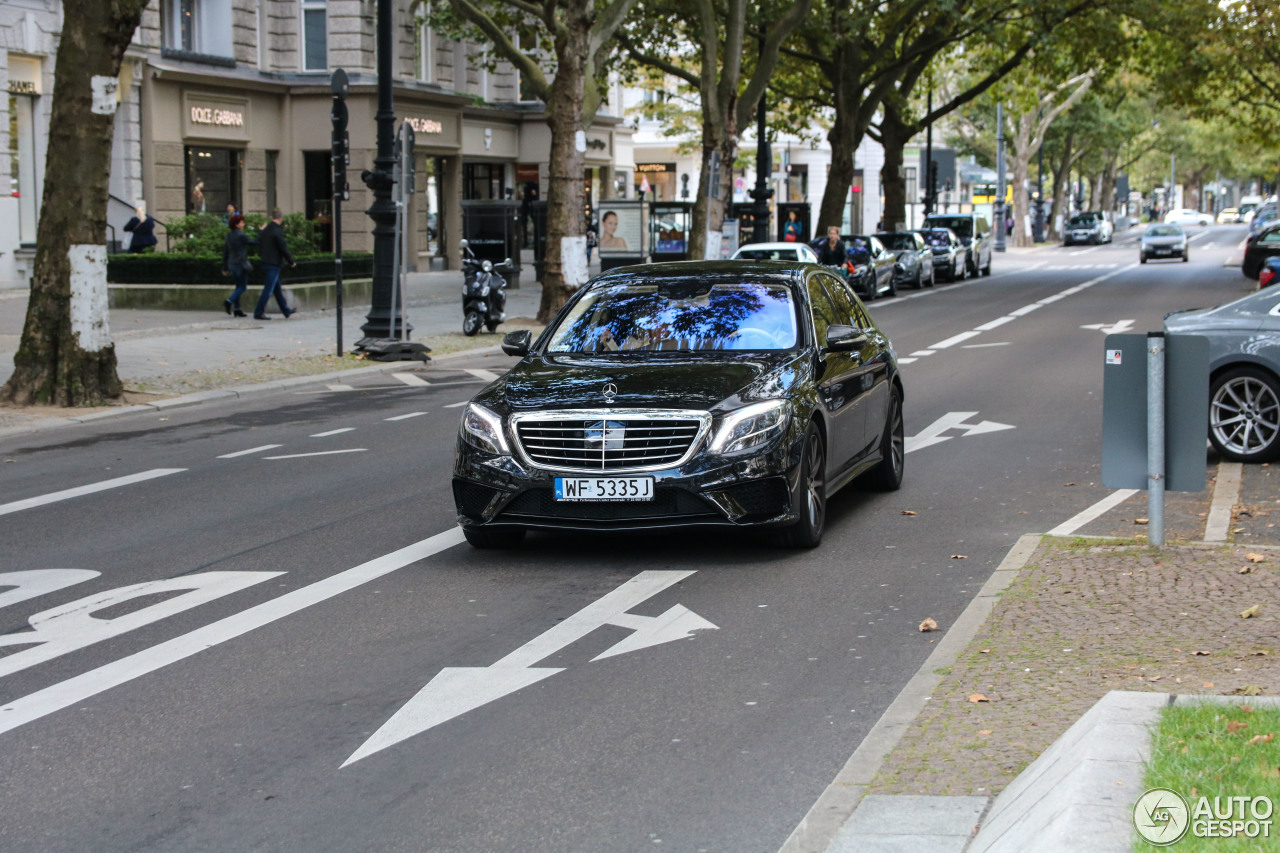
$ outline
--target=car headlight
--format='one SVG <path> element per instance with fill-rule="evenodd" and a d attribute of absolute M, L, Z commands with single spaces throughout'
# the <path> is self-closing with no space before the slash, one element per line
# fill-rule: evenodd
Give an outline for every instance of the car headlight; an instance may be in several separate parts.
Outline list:
<path fill-rule="evenodd" d="M 485 260 L 482 264 L 482 269 L 486 272 L 492 272 L 493 268 L 493 263 L 489 260 Z"/>
<path fill-rule="evenodd" d="M 784 432 L 789 422 L 790 409 L 785 400 L 772 400 L 746 406 L 730 413 L 722 418 L 714 438 L 709 447 L 709 452 L 721 455 L 733 455 L 754 449 L 770 443 Z"/>
<path fill-rule="evenodd" d="M 476 448 L 498 455 L 511 455 L 503 431 L 501 419 L 496 414 L 482 406 L 472 403 L 465 408 L 460 427 L 460 434 L 464 441 Z"/>

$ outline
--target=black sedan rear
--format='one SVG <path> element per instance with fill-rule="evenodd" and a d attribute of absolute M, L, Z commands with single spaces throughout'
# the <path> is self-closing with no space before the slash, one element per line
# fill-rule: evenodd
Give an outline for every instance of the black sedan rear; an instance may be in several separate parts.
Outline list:
<path fill-rule="evenodd" d="M 535 344 L 526 331 L 508 334 L 503 349 L 524 358 L 505 376 L 486 388 L 464 409 L 457 446 L 453 486 L 459 521 L 470 544 L 482 548 L 518 544 L 528 528 L 607 530 L 699 526 L 775 528 L 784 544 L 813 548 L 822 538 L 827 497 L 859 476 L 886 490 L 901 484 L 904 457 L 903 390 L 892 346 L 845 283 L 826 267 L 789 263 L 736 261 L 659 264 L 615 270 L 592 281 L 574 296 Z"/>
<path fill-rule="evenodd" d="M 1245 252 L 1242 265 L 1242 271 L 1245 276 L 1257 280 L 1264 262 L 1269 258 L 1275 256 L 1280 256 L 1280 220 L 1267 224 L 1247 238 Z"/>

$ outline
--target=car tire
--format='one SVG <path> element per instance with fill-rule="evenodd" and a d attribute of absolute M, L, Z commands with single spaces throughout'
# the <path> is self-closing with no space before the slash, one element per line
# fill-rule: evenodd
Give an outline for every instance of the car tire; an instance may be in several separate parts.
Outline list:
<path fill-rule="evenodd" d="M 1280 384 L 1272 374 L 1255 367 L 1238 367 L 1225 372 L 1212 381 L 1210 392 L 1209 437 L 1212 444 L 1223 457 L 1232 461 L 1252 463 L 1270 461 L 1280 455 Z"/>
<path fill-rule="evenodd" d="M 463 531 L 466 541 L 472 546 L 478 549 L 502 549 L 513 548 L 519 545 L 525 537 L 527 530 L 522 527 L 469 527 L 463 526 Z"/>
<path fill-rule="evenodd" d="M 1185 263 L 1189 261 L 1189 250 L 1184 250 L 1181 261 Z"/>
<path fill-rule="evenodd" d="M 924 287 L 929 288 L 933 288 L 936 283 L 936 269 L 932 269 L 928 280 L 924 285 Z"/>
<path fill-rule="evenodd" d="M 965 262 L 967 276 L 971 278 L 976 278 L 980 273 L 977 265 L 977 261 L 976 257 L 971 259 L 966 257 L 966 264 Z"/>
<path fill-rule="evenodd" d="M 468 311 L 464 318 L 463 327 L 463 334 L 469 337 L 475 336 L 478 332 L 482 325 L 482 319 L 478 311 Z"/>
<path fill-rule="evenodd" d="M 992 268 L 992 259 L 989 257 L 986 265 L 982 268 L 981 272 L 982 276 L 987 277 L 991 276 Z"/>
<path fill-rule="evenodd" d="M 899 489 L 903 480 L 905 455 L 905 443 L 901 393 L 895 385 L 892 387 L 885 425 L 881 436 L 880 445 L 881 461 L 865 475 L 866 483 L 876 489 L 882 491 L 895 491 Z"/>
<path fill-rule="evenodd" d="M 1140 264 L 1146 264 L 1148 260 L 1146 253 L 1140 253 Z"/>
<path fill-rule="evenodd" d="M 862 298 L 864 303 L 868 303 L 873 302 L 877 297 L 876 280 L 873 276 L 871 285 L 868 287 L 864 281 L 863 292 L 865 294 Z"/>
<path fill-rule="evenodd" d="M 924 281 L 922 265 L 918 265 L 917 268 L 914 284 L 914 289 L 919 290 L 925 286 Z"/>
<path fill-rule="evenodd" d="M 889 298 L 896 297 L 898 293 L 896 280 L 892 277 L 889 278 L 889 285 L 886 294 Z"/>
<path fill-rule="evenodd" d="M 803 504 L 800 508 L 799 520 L 779 532 L 778 544 L 793 548 L 812 548 L 820 544 L 824 530 L 826 510 L 825 475 L 825 450 L 819 430 L 811 423 L 806 430 L 802 452 L 800 479 L 800 497 Z"/>

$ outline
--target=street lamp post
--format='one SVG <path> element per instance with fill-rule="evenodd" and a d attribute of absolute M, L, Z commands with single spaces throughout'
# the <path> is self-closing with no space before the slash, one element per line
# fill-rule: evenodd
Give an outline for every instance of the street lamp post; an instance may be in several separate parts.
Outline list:
<path fill-rule="evenodd" d="M 768 186 L 768 178 L 772 170 L 772 160 L 765 127 L 765 96 L 762 92 L 757 109 L 757 145 L 756 184 L 750 194 L 755 202 L 753 209 L 753 242 L 761 243 L 769 241 L 769 200 L 773 194 L 772 188 Z M 760 27 L 760 49 L 762 54 L 766 33 L 763 23 Z"/>
<path fill-rule="evenodd" d="M 1007 251 L 1006 240 L 1006 218 L 1005 214 L 1006 172 L 1003 128 L 1002 111 L 1002 103 L 997 102 L 997 193 L 993 208 L 993 215 L 995 230 L 995 236 L 994 251 L 1003 252 Z"/>
<path fill-rule="evenodd" d="M 1043 188 L 1043 144 L 1038 150 L 1037 198 L 1033 240 L 1038 243 L 1045 241 L 1045 218 Z"/>
<path fill-rule="evenodd" d="M 926 128 L 925 188 L 923 205 L 925 218 L 933 212 L 935 181 L 935 172 L 932 153 L 932 121 L 930 121 Z M 928 91 L 927 115 L 932 115 L 932 90 L 931 87 Z"/>

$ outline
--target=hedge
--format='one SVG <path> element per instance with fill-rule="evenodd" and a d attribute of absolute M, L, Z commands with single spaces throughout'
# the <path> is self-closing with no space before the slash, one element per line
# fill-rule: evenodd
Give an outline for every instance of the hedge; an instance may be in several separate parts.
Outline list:
<path fill-rule="evenodd" d="M 222 276 L 221 255 L 133 254 L 110 254 L 107 266 L 108 282 L 118 284 L 187 284 L 200 285 L 229 283 L 229 277 Z M 296 257 L 298 266 L 282 268 L 282 282 L 287 283 L 322 282 L 334 280 L 334 257 L 331 253 Z M 373 273 L 373 252 L 343 252 L 343 278 L 370 278 Z M 250 284 L 262 284 L 264 275 L 259 259 L 250 258 L 255 268 L 249 277 Z"/>

